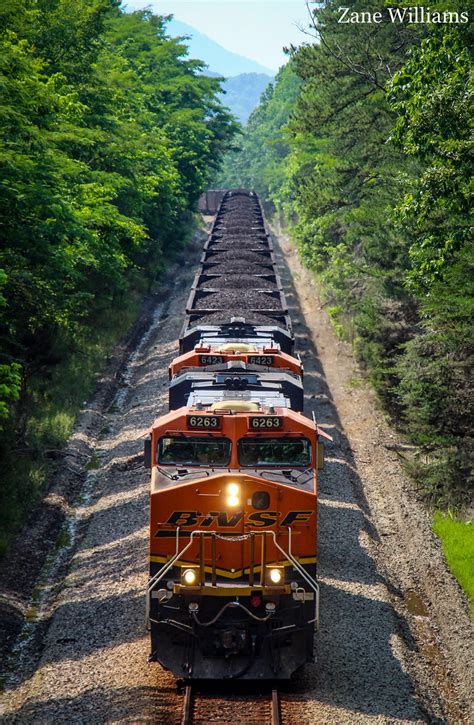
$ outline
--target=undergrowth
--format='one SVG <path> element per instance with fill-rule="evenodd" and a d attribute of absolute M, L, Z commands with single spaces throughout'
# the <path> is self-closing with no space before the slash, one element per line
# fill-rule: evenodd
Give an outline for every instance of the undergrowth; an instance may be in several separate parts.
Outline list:
<path fill-rule="evenodd" d="M 2 485 L 0 491 L 0 558 L 4 555 L 12 538 L 23 522 L 28 513 L 46 490 L 54 474 L 61 456 L 61 451 L 71 435 L 78 412 L 93 392 L 98 379 L 103 372 L 109 355 L 117 343 L 126 333 L 137 315 L 141 296 L 138 292 L 128 296 L 121 307 L 105 311 L 98 316 L 95 325 L 76 342 L 73 350 L 47 373 L 33 375 L 29 382 L 29 395 L 22 414 L 26 420 L 21 442 L 13 432 L 3 438 L 2 465 Z"/>

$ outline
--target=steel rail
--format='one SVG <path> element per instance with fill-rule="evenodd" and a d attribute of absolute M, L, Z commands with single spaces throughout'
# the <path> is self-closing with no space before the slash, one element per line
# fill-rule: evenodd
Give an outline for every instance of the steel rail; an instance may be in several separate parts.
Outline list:
<path fill-rule="evenodd" d="M 278 690 L 276 689 L 272 689 L 271 712 L 271 725 L 281 725 L 280 706 Z"/>
<path fill-rule="evenodd" d="M 193 703 L 194 695 L 191 683 L 185 686 L 183 708 L 183 713 L 181 721 L 181 725 L 192 725 L 193 707 Z"/>
<path fill-rule="evenodd" d="M 183 708 L 181 721 L 181 725 L 192 725 L 193 721 L 193 710 L 195 695 L 192 684 L 187 683 L 184 690 Z M 281 725 L 280 700 L 278 690 L 274 687 L 271 692 L 270 713 L 270 725 Z M 236 720 L 236 724 L 240 721 Z"/>

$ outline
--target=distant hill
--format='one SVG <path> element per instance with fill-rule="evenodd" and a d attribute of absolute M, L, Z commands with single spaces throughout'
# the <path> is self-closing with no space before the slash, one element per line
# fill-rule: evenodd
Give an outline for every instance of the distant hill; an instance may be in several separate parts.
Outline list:
<path fill-rule="evenodd" d="M 222 97 L 222 102 L 229 107 L 232 112 L 242 124 L 246 123 L 250 114 L 259 103 L 261 95 L 273 78 L 265 74 L 259 73 L 244 73 L 237 76 L 233 77 L 227 79 L 223 86 L 226 92 Z"/>
<path fill-rule="evenodd" d="M 188 43 L 190 50 L 190 56 L 204 61 L 212 72 L 228 77 L 243 74 L 265 74 L 271 77 L 275 76 L 275 71 L 265 67 L 254 61 L 245 57 L 227 50 L 206 35 L 201 33 L 194 28 L 174 18 L 168 23 L 168 33 L 172 36 L 190 36 Z"/>

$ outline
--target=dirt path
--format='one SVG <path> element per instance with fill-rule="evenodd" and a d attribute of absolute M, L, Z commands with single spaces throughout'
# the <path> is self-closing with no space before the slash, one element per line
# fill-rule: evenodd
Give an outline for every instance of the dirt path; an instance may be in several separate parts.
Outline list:
<path fill-rule="evenodd" d="M 306 667 L 286 691 L 282 703 L 283 723 L 343 723 L 468 722 L 469 622 L 466 603 L 445 568 L 427 518 L 404 477 L 396 455 L 384 449 L 392 434 L 369 391 L 362 383 L 354 388 L 354 366 L 347 347 L 334 339 L 311 282 L 285 241 L 280 266 L 304 364 L 308 412 L 314 409 L 320 423 L 335 437 L 321 480 L 320 543 L 322 605 L 317 664 Z M 0 709 L 5 722 L 30 723 L 179 723 L 181 702 L 172 677 L 155 664 L 147 664 L 148 638 L 143 626 L 147 560 L 148 476 L 141 464 L 141 440 L 152 418 L 166 409 L 167 365 L 175 354 L 185 303 L 198 256 L 196 247 L 188 264 L 176 275 L 170 297 L 158 308 L 148 332 L 129 361 L 124 382 L 106 416 L 95 450 L 99 468 L 88 475 L 86 493 L 70 520 L 79 532 L 75 554 L 56 594 L 46 580 L 44 601 L 38 612 L 41 637 L 29 636 L 17 647 Z"/>

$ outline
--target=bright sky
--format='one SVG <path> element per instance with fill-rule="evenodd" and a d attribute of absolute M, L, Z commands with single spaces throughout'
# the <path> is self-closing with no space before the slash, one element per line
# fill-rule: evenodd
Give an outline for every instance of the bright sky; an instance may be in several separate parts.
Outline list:
<path fill-rule="evenodd" d="M 309 16 L 305 0 L 124 0 L 124 5 L 130 10 L 148 7 L 158 14 L 173 14 L 177 19 L 190 25 L 214 40 L 227 49 L 259 62 L 264 65 L 275 70 L 287 60 L 282 50 L 283 46 L 299 45 L 307 38 L 299 28 L 308 26 Z"/>

